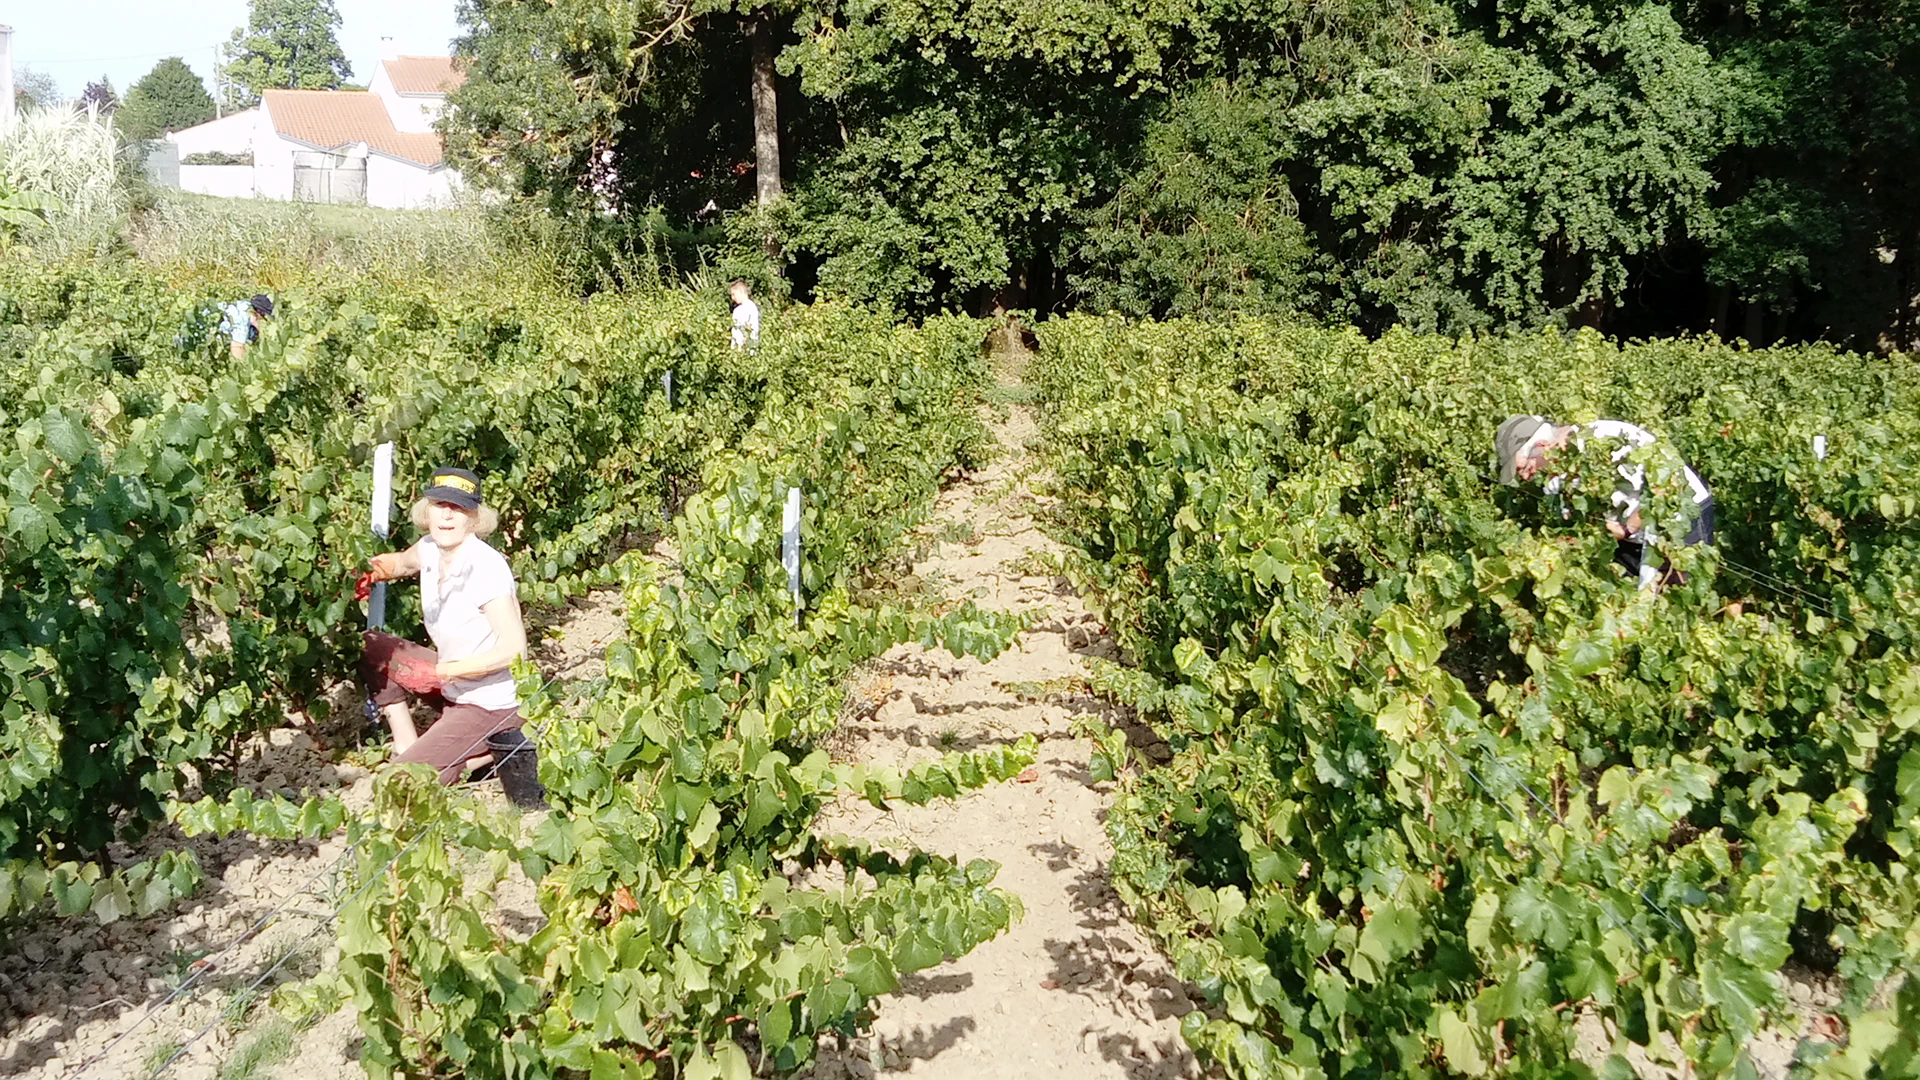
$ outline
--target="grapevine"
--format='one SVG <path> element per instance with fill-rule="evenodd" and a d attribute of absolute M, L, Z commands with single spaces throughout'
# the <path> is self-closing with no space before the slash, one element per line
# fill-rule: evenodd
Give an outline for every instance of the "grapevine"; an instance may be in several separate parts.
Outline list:
<path fill-rule="evenodd" d="M 1864 1057 L 1912 1062 L 1916 1047 L 1895 1029 L 1920 1006 L 1910 979 L 1893 1005 L 1870 1004 L 1920 959 L 1910 858 L 1920 807 L 1920 688 L 1911 662 L 1920 532 L 1907 500 L 1920 454 L 1919 385 L 1909 364 L 1812 348 L 1754 352 L 1697 341 L 1615 346 L 1589 335 L 1455 341 L 1396 332 L 1372 343 L 1355 334 L 1257 323 L 1147 325 L 1078 318 L 1054 324 L 1037 369 L 1076 577 L 1097 595 L 1139 668 L 1108 670 L 1100 683 L 1148 717 L 1174 750 L 1171 763 L 1150 767 L 1117 732 L 1103 738 L 1094 771 L 1121 783 L 1111 820 L 1117 885 L 1220 1011 L 1186 1017 L 1188 1042 L 1237 1077 L 1519 1072 L 1573 1061 L 1575 1019 L 1592 1013 L 1656 1060 L 1672 1053 L 1709 1075 L 1744 1075 L 1748 1040 L 1785 1014 L 1781 966 L 1795 954 L 1844 978 L 1853 1045 L 1804 1049 L 1822 1075 L 1855 1076 Z M 1675 553 L 1692 580 L 1663 592 L 1637 589 L 1610 565 L 1596 505 L 1494 485 L 1490 433 L 1512 411 L 1655 422 L 1712 486 L 1725 523 L 1716 549 Z"/>
<path fill-rule="evenodd" d="M 97 845 L 115 816 L 97 803 L 104 782 L 134 821 L 166 814 L 185 832 L 300 837 L 347 831 L 337 971 L 275 995 L 291 1008 L 354 1000 L 369 1068 L 429 1073 L 735 1074 L 746 1060 L 785 1071 L 810 1060 L 818 1032 L 859 1030 L 900 976 L 963 954 L 1019 918 L 1019 900 L 991 886 L 997 867 L 915 851 L 884 851 L 815 832 L 815 817 L 832 797 L 920 804 L 1011 778 L 1035 760 L 1032 739 L 894 770 L 834 762 L 815 743 L 836 726 L 849 670 L 904 640 L 987 658 L 1007 647 L 1022 623 L 964 605 L 938 614 L 889 604 L 868 578 L 925 512 L 946 473 L 980 453 L 978 327 L 955 319 L 912 330 L 830 305 L 794 311 L 755 353 L 738 353 L 676 302 L 596 298 L 586 309 L 478 311 L 397 294 L 306 297 L 241 361 L 142 339 L 138 378 L 94 368 L 54 382 L 18 418 L 49 506 L 112 500 L 125 475 L 146 485 L 121 518 L 88 522 L 111 543 L 144 542 L 155 555 L 126 594 L 143 602 L 82 617 L 73 635 L 40 634 L 32 657 L 7 669 L 57 691 L 42 702 L 16 694 L 49 719 L 95 711 L 102 731 L 149 754 L 88 788 L 66 732 L 22 712 L 9 737 L 45 732 L 48 769 L 0 805 L 24 851 L 56 838 Z M 344 668 L 356 623 L 343 586 L 364 559 L 365 448 L 391 438 L 405 468 L 443 459 L 476 463 L 510 526 L 503 541 L 529 600 L 555 599 L 595 584 L 623 589 L 627 633 L 607 649 L 605 675 L 587 687 L 555 685 L 523 669 L 522 698 L 555 810 L 530 831 L 408 768 L 381 775 L 369 814 L 350 815 L 337 798 L 232 797 L 167 803 L 182 774 Z M 81 518 L 23 538 L 32 517 L 12 514 L 5 551 L 43 590 L 12 601 L 21 626 L 42 622 L 62 589 L 93 588 L 125 559 L 73 559 Z M 85 670 L 73 641 L 95 626 L 141 644 L 154 670 L 135 699 L 49 676 Z M 491 886 L 512 867 L 537 882 L 546 924 L 530 941 L 505 937 L 490 923 Z M 794 486 L 804 494 L 801 619 L 777 556 L 779 509 Z M 15 330 L 34 350 L 91 318 L 91 307 L 27 318 Z M 667 504 L 675 562 L 664 566 L 632 546 L 642 531 L 661 529 Z M 93 284 L 163 308 L 170 303 L 111 278 Z M 677 401 L 668 407 L 658 376 L 674 371 Z"/>
<path fill-rule="evenodd" d="M 0 458 L 8 484 L 0 515 L 0 756 L 0 855 L 46 858 L 62 848 L 95 853 L 117 834 L 136 837 L 187 784 L 187 766 L 231 757 L 243 736 L 280 720 L 289 706 L 324 714 L 323 687 L 348 672 L 359 643 L 347 580 L 373 548 L 365 524 L 371 446 L 393 440 L 402 479 L 455 459 L 481 470 L 508 526 L 503 539 L 527 601 L 551 602 L 612 582 L 611 559 L 662 524 L 659 508 L 697 488 L 702 465 L 798 395 L 848 404 L 863 398 L 939 424 L 975 379 L 971 324 L 956 319 L 913 332 L 840 306 L 800 310 L 754 355 L 729 349 L 723 322 L 704 322 L 690 300 L 599 296 L 587 303 L 541 294 L 495 298 L 351 285 L 286 296 L 275 332 L 238 362 L 193 327 L 206 302 L 111 268 L 48 268 L 12 262 L 0 271 L 0 318 L 12 346 L 2 364 L 18 392 L 0 404 L 0 421 L 15 429 Z M 419 629 L 410 596 L 391 615 L 401 632 Z M 678 401 L 669 408 L 659 378 L 675 371 Z"/>

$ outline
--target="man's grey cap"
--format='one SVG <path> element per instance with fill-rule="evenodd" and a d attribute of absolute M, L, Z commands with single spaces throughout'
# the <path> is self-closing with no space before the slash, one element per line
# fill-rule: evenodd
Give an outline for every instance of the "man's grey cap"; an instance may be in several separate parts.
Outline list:
<path fill-rule="evenodd" d="M 1542 426 L 1550 423 L 1544 416 L 1530 415 L 1511 415 L 1500 425 L 1495 437 L 1495 447 L 1499 462 L 1500 482 L 1506 485 L 1517 485 L 1515 457 L 1528 443 Z"/>

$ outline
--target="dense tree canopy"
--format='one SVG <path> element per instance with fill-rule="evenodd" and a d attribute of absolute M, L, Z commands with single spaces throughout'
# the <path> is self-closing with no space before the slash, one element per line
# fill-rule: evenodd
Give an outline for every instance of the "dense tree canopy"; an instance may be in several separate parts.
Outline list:
<path fill-rule="evenodd" d="M 1757 339 L 1829 337 L 1869 346 L 1913 343 L 1920 229 L 1911 168 L 1916 145 L 1916 0 L 1868 6 L 1804 0 L 1752 11 L 1738 2 L 1685 6 L 1639 0 L 1347 0 L 1062 0 L 934 0 L 918 4 L 693 0 L 464 0 L 470 74 L 448 132 L 454 155 L 478 181 L 575 211 L 654 212 L 680 227 L 727 215 L 779 234 L 780 260 L 796 288 L 883 302 L 911 312 L 996 305 L 1181 313 L 1255 310 L 1445 330 L 1575 322 L 1627 334 L 1712 330 Z M 782 198 L 756 209 L 751 27 L 776 20 Z"/>
<path fill-rule="evenodd" d="M 156 139 L 170 131 L 178 131 L 215 119 L 216 105 L 200 77 L 178 56 L 160 60 L 150 72 L 131 85 L 117 116 L 117 122 L 127 138 L 134 140 Z"/>
<path fill-rule="evenodd" d="M 229 42 L 222 47 L 226 60 L 224 67 L 230 105 L 239 109 L 258 103 L 262 91 L 269 88 L 336 89 L 353 73 L 336 37 L 342 19 L 333 0 L 250 0 L 248 26 L 234 29 Z"/>

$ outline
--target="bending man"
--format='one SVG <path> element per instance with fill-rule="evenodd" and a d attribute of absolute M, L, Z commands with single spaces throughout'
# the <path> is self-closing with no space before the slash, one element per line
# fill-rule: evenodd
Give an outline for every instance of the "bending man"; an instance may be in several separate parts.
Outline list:
<path fill-rule="evenodd" d="M 1546 466 L 1548 453 L 1571 445 L 1583 452 L 1590 443 L 1607 451 L 1613 482 L 1606 519 L 1607 530 L 1619 542 L 1614 559 L 1646 588 L 1662 581 L 1662 572 L 1647 556 L 1648 545 L 1657 547 L 1678 535 L 1681 547 L 1712 542 L 1715 504 L 1705 483 L 1668 445 L 1643 428 L 1619 420 L 1598 420 L 1587 424 L 1560 426 L 1538 415 L 1514 415 L 1500 425 L 1495 440 L 1502 484 L 1512 485 L 1535 478 Z M 1685 496 L 1676 510 L 1661 516 L 1648 503 L 1650 490 L 1655 497 Z M 1549 493 L 1561 493 L 1567 477 L 1552 475 L 1543 485 Z M 1673 581 L 1681 580 L 1676 572 L 1666 576 Z"/>
<path fill-rule="evenodd" d="M 243 358 L 252 344 L 257 343 L 262 329 L 274 314 L 274 303 L 267 294 L 256 294 L 250 300 L 227 305 L 223 317 L 223 329 L 229 337 L 230 355 L 237 360 Z"/>

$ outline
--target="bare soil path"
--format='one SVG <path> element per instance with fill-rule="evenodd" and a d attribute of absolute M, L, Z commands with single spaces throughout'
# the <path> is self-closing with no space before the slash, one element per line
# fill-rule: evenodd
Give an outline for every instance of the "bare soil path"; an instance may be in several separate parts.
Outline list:
<path fill-rule="evenodd" d="M 926 533 L 935 546 L 912 570 L 926 586 L 986 608 L 1034 613 L 1036 622 L 1009 651 L 987 664 L 913 646 L 897 646 L 853 688 L 863 700 L 842 730 L 838 753 L 847 759 L 897 765 L 1035 734 L 1043 740 L 1037 765 L 1019 780 L 989 787 L 959 800 L 882 812 L 862 801 L 844 799 L 825 814 L 822 830 L 1002 865 L 996 884 L 1019 895 L 1026 914 L 1010 931 L 957 961 L 905 979 L 901 991 L 882 1000 L 873 1033 L 846 1048 L 828 1048 L 811 1073 L 822 1080 L 879 1075 L 967 1078 L 1060 1076 L 1149 1079 L 1200 1075 L 1178 1031 L 1178 1018 L 1197 1003 L 1142 932 L 1129 921 L 1107 878 L 1106 791 L 1088 776 L 1090 742 L 1073 734 L 1076 715 L 1103 714 L 1112 706 L 1088 693 L 1086 656 L 1110 656 L 1114 649 L 1095 619 L 1044 561 L 1059 549 L 1035 524 L 1037 459 L 1027 445 L 1036 430 L 1028 412 L 1017 404 L 994 426 L 1001 446 L 995 462 L 944 491 Z"/>

